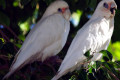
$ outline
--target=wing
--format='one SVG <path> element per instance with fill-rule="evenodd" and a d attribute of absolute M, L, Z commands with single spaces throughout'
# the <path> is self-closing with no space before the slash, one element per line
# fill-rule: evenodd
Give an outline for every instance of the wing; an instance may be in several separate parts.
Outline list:
<path fill-rule="evenodd" d="M 64 31 L 65 28 L 64 27 L 65 21 L 62 15 L 58 14 L 53 14 L 55 15 L 52 15 L 48 17 L 45 19 L 44 19 L 36 24 L 35 28 L 29 33 L 24 43 L 23 44 L 23 45 L 19 51 L 18 52 L 16 56 L 10 69 L 10 72 L 4 77 L 8 77 L 15 71 L 20 67 L 20 68 L 24 66 L 26 64 L 30 62 L 32 58 L 32 62 L 33 61 L 36 59 L 37 55 L 36 55 L 37 53 L 41 54 L 41 53 L 46 46 L 48 46 L 54 43 L 58 40 L 62 38 Z M 62 47 L 62 42 L 61 45 Z"/>
<path fill-rule="evenodd" d="M 64 23 L 65 23 L 62 16 L 59 14 L 55 14 L 51 16 L 50 16 L 45 19 L 40 23 L 39 23 L 34 27 L 36 27 L 30 36 L 29 34 L 26 42 L 25 40 L 25 44 L 24 42 L 23 45 L 21 49 L 21 51 L 18 56 L 17 58 L 17 62 L 18 62 L 20 63 L 20 61 L 22 62 L 21 63 L 25 61 L 24 60 L 25 60 L 31 57 L 32 56 L 33 56 L 37 53 L 42 51 L 46 46 L 50 45 L 55 42 L 60 38 L 61 38 L 62 34 L 63 32 L 64 34 Z M 23 60 L 23 61 L 22 61 L 21 60 Z"/>
<path fill-rule="evenodd" d="M 65 27 L 64 32 L 62 36 L 62 46 L 63 48 L 67 40 L 67 37 L 69 33 L 70 29 L 70 24 L 68 20 L 64 25 Z"/>

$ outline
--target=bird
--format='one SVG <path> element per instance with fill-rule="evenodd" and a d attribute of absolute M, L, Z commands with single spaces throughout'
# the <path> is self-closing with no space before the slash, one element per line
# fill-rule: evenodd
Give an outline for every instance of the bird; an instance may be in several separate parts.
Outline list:
<path fill-rule="evenodd" d="M 4 76 L 3 80 L 9 77 L 16 71 L 20 69 L 27 64 L 31 63 L 35 61 L 39 61 L 43 62 L 44 61 L 48 58 L 56 55 L 61 51 L 65 44 L 66 43 L 70 28 L 70 21 L 71 14 L 68 3 L 66 1 L 62 0 L 57 0 L 53 2 L 48 6 L 48 7 L 42 17 L 36 24 L 35 26 L 30 32 L 27 36 L 21 47 L 15 56 L 15 57 L 12 63 L 8 73 Z"/>
<path fill-rule="evenodd" d="M 101 59 L 102 57 L 102 53 L 99 52 L 102 50 L 107 50 L 109 44 L 111 39 L 112 33 L 113 35 L 114 25 L 114 21 L 115 11 L 117 8 L 117 6 L 114 0 L 101 0 L 98 4 L 98 5 L 95 10 L 92 16 L 82 28 L 78 30 L 78 31 L 69 48 L 66 55 L 59 68 L 57 73 L 56 74 L 51 80 L 57 80 L 61 77 L 69 72 L 71 72 L 75 70 L 76 69 L 80 69 L 82 65 L 84 67 L 85 64 L 82 64 L 86 61 L 87 57 L 86 55 L 85 57 L 85 53 L 88 51 L 91 53 L 89 54 L 93 56 L 90 61 L 96 61 Z"/>

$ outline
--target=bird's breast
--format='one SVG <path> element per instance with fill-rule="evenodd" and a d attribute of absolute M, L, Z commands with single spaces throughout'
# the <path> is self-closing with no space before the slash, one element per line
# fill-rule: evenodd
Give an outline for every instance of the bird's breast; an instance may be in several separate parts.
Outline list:
<path fill-rule="evenodd" d="M 104 20 L 102 20 L 101 23 L 100 22 L 98 29 L 97 27 L 95 31 L 92 31 L 95 33 L 91 35 L 93 35 L 92 38 L 93 36 L 92 40 L 93 38 L 92 42 L 93 40 L 92 45 L 94 45 L 93 50 L 97 52 L 99 52 L 101 50 L 105 49 L 106 46 L 107 48 L 109 41 L 108 43 L 109 39 L 111 39 L 112 34 L 110 34 L 110 26 L 108 21 Z"/>

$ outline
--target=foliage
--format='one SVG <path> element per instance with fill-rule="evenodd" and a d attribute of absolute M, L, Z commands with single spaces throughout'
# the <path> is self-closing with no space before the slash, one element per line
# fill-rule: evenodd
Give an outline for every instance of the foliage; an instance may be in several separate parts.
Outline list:
<path fill-rule="evenodd" d="M 116 60 L 120 60 L 120 54 L 119 56 L 120 52 L 120 42 L 119 41 L 115 41 L 117 42 L 111 43 L 110 44 L 108 48 L 108 52 L 109 50 L 111 52 L 113 56 L 113 60 L 115 61 Z"/>
<path fill-rule="evenodd" d="M 103 58 L 102 61 L 97 61 L 93 62 L 93 61 L 89 63 L 87 64 L 89 64 L 87 69 L 83 68 L 81 70 L 77 71 L 76 70 L 73 74 L 73 76 L 71 76 L 70 80 L 119 80 L 120 78 L 120 68 L 119 70 L 120 66 L 120 63 L 119 65 L 120 61 L 114 61 L 113 63 L 112 59 L 112 55 L 109 51 L 105 50 L 101 50 L 103 51 L 99 51 L 103 54 Z M 88 58 L 88 60 L 90 56 L 91 57 L 90 55 Z M 88 55 L 88 52 L 87 53 Z"/>
<path fill-rule="evenodd" d="M 25 37 L 32 28 L 36 22 L 40 19 L 48 5 L 55 0 L 0 0 L 0 80 L 2 79 L 5 74 L 9 71 L 9 68 L 13 60 L 15 55 L 21 46 L 23 42 L 25 39 Z M 118 8 L 116 11 L 115 22 L 115 26 L 114 33 L 112 39 L 112 41 L 109 46 L 108 51 L 103 50 L 102 52 L 104 56 L 103 57 L 102 61 L 90 62 L 87 69 L 83 68 L 77 71 L 72 72 L 74 73 L 69 73 L 61 78 L 60 80 L 108 80 L 116 80 L 120 79 L 120 53 L 120 39 L 119 35 L 120 25 L 119 21 L 120 17 L 120 0 L 115 0 L 118 6 Z M 91 16 L 95 9 L 97 5 L 101 0 L 66 0 L 70 6 L 71 12 L 73 16 L 77 20 L 79 24 L 74 26 L 72 20 L 71 23 L 71 30 L 66 45 L 62 51 L 58 54 L 59 58 L 63 59 L 65 55 L 72 40 L 76 34 L 76 33 L 88 20 Z M 49 80 L 54 76 L 60 65 L 60 63 L 58 62 L 53 62 L 50 58 L 49 60 L 49 64 L 45 64 L 40 62 L 36 62 L 27 65 L 20 70 L 16 72 L 7 80 L 33 80 L 31 79 L 40 80 Z M 88 57 L 88 61 L 91 59 L 92 55 L 89 55 L 89 50 L 87 54 L 86 52 L 86 57 Z"/>

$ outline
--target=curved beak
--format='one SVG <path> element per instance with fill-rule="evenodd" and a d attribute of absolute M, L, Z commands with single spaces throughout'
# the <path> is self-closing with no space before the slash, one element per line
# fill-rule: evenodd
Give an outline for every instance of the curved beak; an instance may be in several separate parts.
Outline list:
<path fill-rule="evenodd" d="M 62 13 L 63 13 L 69 8 L 62 8 L 61 11 L 62 9 Z"/>
<path fill-rule="evenodd" d="M 115 15 L 115 11 L 117 8 L 117 6 L 115 2 L 113 2 L 110 4 L 110 8 L 109 8 L 111 12 L 111 14 Z"/>
<path fill-rule="evenodd" d="M 62 13 L 65 19 L 69 21 L 71 16 L 71 13 L 69 8 L 62 8 L 61 11 L 62 9 Z"/>

